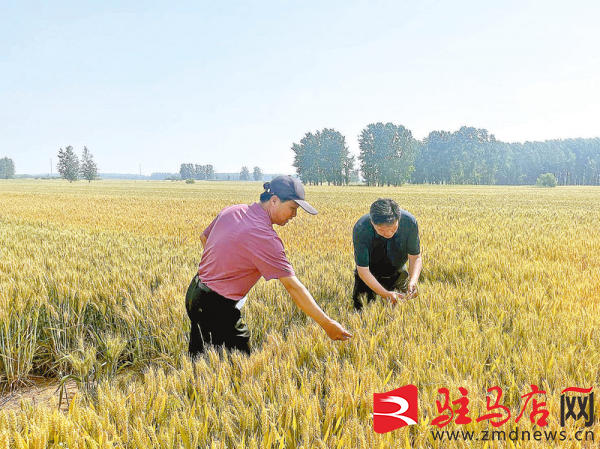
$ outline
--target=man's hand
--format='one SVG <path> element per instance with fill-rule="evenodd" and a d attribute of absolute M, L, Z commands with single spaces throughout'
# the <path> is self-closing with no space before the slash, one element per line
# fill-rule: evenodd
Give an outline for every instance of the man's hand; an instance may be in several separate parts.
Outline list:
<path fill-rule="evenodd" d="M 406 294 L 401 292 L 391 291 L 390 290 L 389 295 L 385 298 L 390 299 L 390 300 L 394 306 L 398 301 L 404 301 L 406 298 Z"/>
<path fill-rule="evenodd" d="M 340 324 L 336 320 L 331 320 L 328 324 L 323 327 L 329 337 L 333 340 L 339 340 L 346 341 L 353 336 Z"/>
<path fill-rule="evenodd" d="M 415 281 L 411 281 L 408 285 L 407 294 L 411 297 L 417 297 L 418 295 L 418 291 L 417 282 Z"/>
<path fill-rule="evenodd" d="M 393 291 L 388 291 L 384 298 L 388 299 L 391 301 L 392 305 L 395 305 L 397 302 L 398 301 L 403 299 L 403 295 L 401 293 Z"/>

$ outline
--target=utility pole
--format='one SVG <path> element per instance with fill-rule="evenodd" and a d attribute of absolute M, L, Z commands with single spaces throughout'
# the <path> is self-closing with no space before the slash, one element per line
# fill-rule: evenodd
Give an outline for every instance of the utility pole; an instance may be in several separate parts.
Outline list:
<path fill-rule="evenodd" d="M 50 170 L 51 168 L 50 174 L 50 178 L 52 178 L 52 159 L 50 159 Z"/>

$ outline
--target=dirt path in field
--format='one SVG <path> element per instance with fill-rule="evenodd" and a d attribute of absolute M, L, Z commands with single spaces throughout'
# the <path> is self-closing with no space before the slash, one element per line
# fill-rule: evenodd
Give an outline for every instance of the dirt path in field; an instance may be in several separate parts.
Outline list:
<path fill-rule="evenodd" d="M 21 402 L 25 403 L 30 402 L 34 407 L 39 406 L 58 407 L 60 399 L 60 382 L 58 379 L 38 378 L 29 379 L 33 384 L 10 391 L 4 391 L 0 390 L 0 411 L 17 411 L 21 409 Z M 78 387 L 74 381 L 69 381 L 65 383 L 62 400 L 59 408 L 63 411 L 67 411 L 70 403 L 74 396 L 78 391 Z"/>

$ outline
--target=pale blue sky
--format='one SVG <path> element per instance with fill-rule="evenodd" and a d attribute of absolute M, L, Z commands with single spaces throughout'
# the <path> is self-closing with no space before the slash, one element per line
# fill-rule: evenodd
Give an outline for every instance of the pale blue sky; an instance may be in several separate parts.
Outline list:
<path fill-rule="evenodd" d="M 358 154 L 358 135 L 366 125 L 380 121 L 404 125 L 420 140 L 433 130 L 455 131 L 462 125 L 481 127 L 508 142 L 600 136 L 600 26 L 600 1 L 395 1 L 214 2 L 112 1 L 0 1 L 0 156 L 13 158 L 18 173 L 47 173 L 52 159 L 55 173 L 58 149 L 71 144 L 79 155 L 85 145 L 92 152 L 101 172 L 139 173 L 140 163 L 144 174 L 162 171 L 177 172 L 181 163 L 213 164 L 218 172 L 236 172 L 244 165 L 261 167 L 264 173 L 293 173 L 291 143 L 299 142 L 305 133 L 331 127 L 345 135 L 351 152 Z"/>

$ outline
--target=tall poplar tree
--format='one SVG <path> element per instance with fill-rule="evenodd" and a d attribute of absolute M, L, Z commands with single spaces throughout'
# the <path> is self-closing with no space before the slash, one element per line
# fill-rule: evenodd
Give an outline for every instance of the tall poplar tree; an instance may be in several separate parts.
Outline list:
<path fill-rule="evenodd" d="M 0 179 L 9 179 L 14 178 L 15 172 L 15 167 L 14 162 L 11 158 L 5 157 L 0 160 Z"/>
<path fill-rule="evenodd" d="M 79 178 L 79 161 L 76 155 L 73 150 L 72 146 L 67 146 L 65 150 L 60 149 L 58 155 L 59 161 L 57 167 L 58 171 L 62 178 L 67 180 L 70 182 L 77 181 Z"/>
<path fill-rule="evenodd" d="M 91 152 L 84 146 L 81 162 L 80 173 L 82 178 L 87 180 L 90 182 L 98 177 L 98 173 L 97 166 L 93 159 Z"/>

